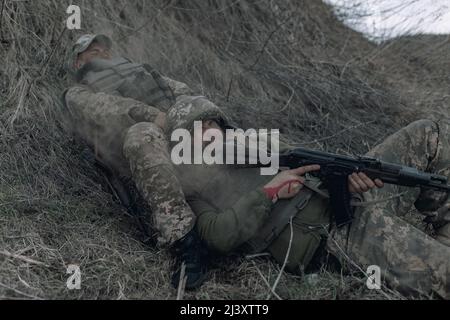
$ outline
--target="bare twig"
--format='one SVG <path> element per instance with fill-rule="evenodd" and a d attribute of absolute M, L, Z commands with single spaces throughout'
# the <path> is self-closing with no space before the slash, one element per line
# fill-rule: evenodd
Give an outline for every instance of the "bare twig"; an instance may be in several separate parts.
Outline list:
<path fill-rule="evenodd" d="M 254 62 L 249 68 L 250 70 L 254 68 L 259 62 L 259 61 L 263 54 L 267 46 L 272 38 L 281 27 L 289 21 L 292 17 L 292 15 L 290 15 L 281 23 L 276 26 L 270 33 L 268 37 L 266 39 L 256 58 Z"/>
<path fill-rule="evenodd" d="M 293 237 L 293 219 L 291 216 L 290 221 L 290 239 L 289 243 L 284 262 L 276 280 L 274 284 L 270 293 L 268 294 L 267 299 L 267 300 L 270 299 L 272 293 L 275 292 L 282 275 L 286 266 L 287 265 L 290 254 L 290 252 L 292 247 Z"/>
<path fill-rule="evenodd" d="M 29 258 L 25 256 L 15 254 L 2 250 L 4 251 L 0 251 L 0 255 L 6 256 L 6 257 L 15 259 L 19 260 L 32 264 L 39 265 L 47 267 L 49 267 L 48 265 L 39 261 Z"/>
<path fill-rule="evenodd" d="M 4 37 L 3 34 L 3 29 L 2 25 L 3 21 L 3 14 L 5 6 L 6 0 L 3 0 L 2 2 L 2 6 L 0 10 L 0 42 L 3 42 Z"/>
<path fill-rule="evenodd" d="M 229 99 L 231 92 L 233 81 L 234 80 L 233 75 L 230 80 L 228 88 L 226 101 L 227 101 L 228 103 Z"/>
<path fill-rule="evenodd" d="M 128 34 L 119 38 L 117 41 L 119 42 L 122 40 L 140 32 L 142 30 L 151 22 L 154 22 L 161 14 L 163 12 L 168 8 L 172 6 L 172 4 L 176 1 L 172 0 L 168 0 L 166 4 L 161 7 L 157 9 L 157 14 L 154 16 L 146 20 L 142 25 L 137 28 L 136 28 Z"/>
<path fill-rule="evenodd" d="M 279 112 L 284 112 L 290 105 L 295 95 L 295 90 L 293 89 L 289 86 L 291 90 L 291 92 L 292 92 L 290 97 L 285 105 Z"/>
<path fill-rule="evenodd" d="M 16 293 L 25 297 L 37 300 L 43 300 L 43 298 L 25 293 L 19 290 L 6 285 L 0 282 L 0 286 L 6 288 L 6 289 L 14 291 Z"/>
<path fill-rule="evenodd" d="M 276 292 L 272 291 L 272 287 L 268 281 L 264 276 L 256 264 L 257 263 L 253 260 L 251 260 L 258 273 L 259 274 L 263 281 L 267 286 L 270 291 L 271 289 L 272 294 L 279 300 L 283 300 L 282 299 Z"/>
<path fill-rule="evenodd" d="M 263 257 L 271 256 L 270 255 L 269 253 L 268 253 L 260 253 L 258 254 L 248 255 L 244 257 L 249 260 L 256 258 Z"/>
<path fill-rule="evenodd" d="M 184 262 L 183 261 L 181 268 L 180 278 L 178 288 L 177 296 L 177 300 L 183 300 L 184 292 L 185 294 L 185 289 L 187 278 L 185 275 L 186 266 Z"/>

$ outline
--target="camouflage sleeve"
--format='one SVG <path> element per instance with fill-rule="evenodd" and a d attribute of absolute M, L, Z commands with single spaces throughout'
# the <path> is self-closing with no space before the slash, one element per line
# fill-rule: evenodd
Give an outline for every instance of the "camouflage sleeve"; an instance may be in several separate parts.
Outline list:
<path fill-rule="evenodd" d="M 177 97 L 181 95 L 193 95 L 194 93 L 193 91 L 187 84 L 177 81 L 165 76 L 163 76 L 163 79 L 167 82 L 169 86 L 172 90 L 173 91 L 175 96 Z"/>
<path fill-rule="evenodd" d="M 136 122 L 154 122 L 160 111 L 156 108 L 130 98 L 127 98 L 116 95 L 112 95 L 100 92 L 97 93 L 84 86 L 76 86 L 67 90 L 64 95 L 64 101 L 66 106 L 66 110 L 70 111 L 72 118 L 81 112 L 92 116 L 102 114 L 109 118 L 116 116 L 121 118 L 125 114 L 130 117 Z"/>
<path fill-rule="evenodd" d="M 228 253 L 252 238 L 268 218 L 270 214 L 272 203 L 262 190 L 255 190 L 244 196 L 231 207 L 218 211 L 206 202 L 199 199 L 187 199 L 189 204 L 194 212 L 197 216 L 197 222 L 196 227 L 198 232 L 202 238 L 208 245 L 212 249 L 224 254 Z"/>
<path fill-rule="evenodd" d="M 76 86 L 67 90 L 64 96 L 65 112 L 70 115 L 70 120 L 74 129 L 72 133 L 80 140 L 90 146 L 103 161 L 113 168 L 124 168 L 122 151 L 123 145 L 123 139 L 128 129 L 139 122 L 153 122 L 156 116 L 161 112 L 157 109 L 135 100 L 105 93 L 99 92 L 97 93 L 84 86 Z"/>

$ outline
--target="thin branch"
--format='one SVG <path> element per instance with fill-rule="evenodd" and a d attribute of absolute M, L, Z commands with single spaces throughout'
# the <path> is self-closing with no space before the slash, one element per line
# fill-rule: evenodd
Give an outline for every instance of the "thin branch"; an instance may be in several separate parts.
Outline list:
<path fill-rule="evenodd" d="M 290 239 L 289 243 L 284 262 L 276 280 L 271 290 L 267 297 L 267 300 L 270 299 L 271 295 L 271 293 L 276 292 L 276 289 L 286 266 L 287 265 L 290 253 L 292 247 L 293 237 L 294 232 L 293 231 L 293 219 L 291 216 L 290 221 Z"/>
<path fill-rule="evenodd" d="M 288 16 L 283 22 L 277 25 L 271 32 L 265 41 L 257 57 L 254 62 L 249 68 L 250 70 L 254 68 L 258 63 L 264 52 L 271 39 L 280 28 L 289 21 L 292 17 L 292 15 Z"/>
<path fill-rule="evenodd" d="M 187 278 L 185 275 L 186 266 L 184 262 L 183 261 L 181 268 L 180 276 L 177 294 L 177 300 L 183 300 L 183 297 L 185 292 L 185 288 L 187 280 Z"/>
<path fill-rule="evenodd" d="M 6 289 L 14 291 L 14 292 L 23 296 L 29 298 L 37 300 L 42 300 L 44 299 L 37 296 L 34 296 L 23 292 L 19 290 L 15 289 L 0 282 L 0 286 L 6 288 Z"/>
<path fill-rule="evenodd" d="M 266 257 L 269 256 L 270 258 L 270 253 L 260 253 L 258 254 L 248 255 L 244 257 L 249 260 L 256 258 L 262 257 Z"/>
<path fill-rule="evenodd" d="M 2 26 L 3 18 L 3 14 L 5 6 L 6 0 L 3 0 L 2 5 L 0 12 L 0 38 L 2 43 L 4 38 L 3 35 L 3 30 Z"/>
<path fill-rule="evenodd" d="M 234 77 L 232 76 L 229 83 L 229 87 L 228 88 L 226 101 L 229 102 L 229 98 L 231 93 L 233 81 L 234 79 Z"/>
<path fill-rule="evenodd" d="M 116 40 L 119 42 L 122 40 L 140 32 L 143 29 L 150 23 L 155 21 L 161 14 L 163 12 L 168 8 L 174 6 L 172 6 L 175 1 L 176 0 L 169 0 L 166 4 L 161 7 L 157 9 L 157 15 L 153 16 L 148 19 L 141 25 L 133 30 L 128 34 L 123 36 Z"/>
<path fill-rule="evenodd" d="M 281 301 L 282 299 L 276 292 L 272 291 L 272 287 L 268 281 L 264 276 L 256 264 L 254 260 L 251 260 L 257 271 L 260 276 L 265 284 L 266 284 L 269 289 L 276 298 Z"/>
<path fill-rule="evenodd" d="M 48 265 L 42 262 L 29 258 L 25 256 L 15 254 L 5 251 L 0 251 L 0 255 L 7 256 L 5 257 L 12 258 L 18 260 L 19 260 L 32 264 L 40 265 L 42 266 L 49 267 Z"/>

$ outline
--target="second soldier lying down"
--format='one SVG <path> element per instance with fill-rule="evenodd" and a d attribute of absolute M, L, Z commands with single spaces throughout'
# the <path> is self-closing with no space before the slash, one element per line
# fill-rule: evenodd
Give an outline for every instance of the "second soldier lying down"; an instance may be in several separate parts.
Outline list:
<path fill-rule="evenodd" d="M 130 181 L 135 184 L 140 194 L 151 209 L 153 224 L 158 234 L 158 243 L 161 247 L 165 246 L 170 247 L 177 258 L 179 266 L 172 279 L 173 285 L 178 286 L 182 262 L 186 267 L 186 289 L 192 289 L 201 285 L 206 275 L 205 263 L 208 253 L 194 230 L 195 216 L 187 203 L 174 172 L 168 153 L 166 137 L 164 133 L 165 123 L 165 112 L 175 103 L 179 96 L 192 93 L 187 85 L 164 76 L 148 65 L 136 63 L 119 56 L 113 56 L 112 51 L 113 41 L 105 35 L 92 35 L 88 34 L 80 37 L 74 46 L 68 66 L 76 81 L 64 94 L 62 115 L 65 123 L 73 135 L 92 149 L 98 162 L 121 180 Z M 152 161 L 147 161 L 144 174 L 137 165 L 133 149 L 139 149 L 141 144 L 146 143 L 135 136 L 143 136 L 138 130 L 145 129 L 147 139 L 152 139 L 152 143 L 159 146 L 149 151 Z"/>
<path fill-rule="evenodd" d="M 196 229 L 210 249 L 225 254 L 251 243 L 261 250 L 267 251 L 280 263 L 284 262 L 291 235 L 289 222 L 274 238 L 270 233 L 271 216 L 277 214 L 281 203 L 303 197 L 302 206 L 293 207 L 295 214 L 292 225 L 293 239 L 287 269 L 292 272 L 299 272 L 323 255 L 331 255 L 341 261 L 348 258 L 365 270 L 371 265 L 379 266 L 388 285 L 406 294 L 434 294 L 446 298 L 450 297 L 450 262 L 449 204 L 448 194 L 427 194 L 416 188 L 409 188 L 392 185 L 385 185 L 380 181 L 373 181 L 363 174 L 354 174 L 349 177 L 349 190 L 363 197 L 365 201 L 384 199 L 369 206 L 355 209 L 353 223 L 342 228 L 337 228 L 332 224 L 331 210 L 328 200 L 315 193 L 310 195 L 306 188 L 302 188 L 306 173 L 317 170 L 317 165 L 282 172 L 274 177 L 262 176 L 259 169 L 229 165 L 178 165 L 176 169 L 189 205 L 197 216 Z M 367 155 L 389 162 L 417 168 L 422 171 L 431 172 L 450 177 L 450 124 L 448 120 L 437 123 L 425 119 L 413 123 L 394 134 L 372 150 Z M 227 125 L 226 117 L 214 104 L 202 98 L 181 97 L 176 104 L 168 113 L 168 124 L 172 131 L 177 128 L 192 130 L 194 121 L 203 121 L 203 130 L 223 130 Z M 435 220 L 437 233 L 436 239 L 430 237 L 402 219 L 414 204 L 423 212 L 436 210 L 439 219 Z M 151 140 L 145 138 L 145 131 L 142 127 L 135 137 L 148 143 L 135 150 L 140 167 L 144 169 L 150 150 L 154 150 Z M 312 179 L 309 183 L 321 183 Z M 402 193 L 401 197 L 390 197 Z"/>

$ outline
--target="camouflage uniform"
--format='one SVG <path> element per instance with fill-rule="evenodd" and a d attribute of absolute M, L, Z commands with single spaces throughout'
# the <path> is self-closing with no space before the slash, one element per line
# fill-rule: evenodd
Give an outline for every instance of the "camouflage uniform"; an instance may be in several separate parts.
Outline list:
<path fill-rule="evenodd" d="M 156 208 L 154 217 L 155 227 L 164 236 L 160 241 L 168 238 L 172 242 L 183 237 L 195 225 L 195 217 L 191 209 L 186 202 L 181 185 L 177 177 L 180 173 L 173 167 L 170 157 L 168 140 L 165 133 L 155 124 L 147 122 L 141 122 L 131 127 L 126 134 L 123 147 L 124 154 L 130 165 L 132 176 L 140 192 L 145 199 Z M 176 104 L 189 106 L 194 101 L 198 101 L 196 107 L 209 111 L 203 115 L 207 118 L 218 118 L 219 110 L 209 107 L 213 104 L 203 97 L 179 95 Z M 174 127 L 176 121 L 193 122 L 189 113 L 183 115 L 171 113 L 171 108 L 168 112 L 169 127 Z"/>
<path fill-rule="evenodd" d="M 117 62 L 99 59 L 91 62 L 94 67 L 85 64 L 76 74 L 78 84 L 64 92 L 64 108 L 63 113 L 66 126 L 75 135 L 94 150 L 97 160 L 117 174 L 123 180 L 133 180 L 139 192 L 152 210 L 154 225 L 159 232 L 158 244 L 169 245 L 185 236 L 194 226 L 195 216 L 187 203 L 174 172 L 168 152 L 166 135 L 154 122 L 157 116 L 168 109 L 180 95 L 191 94 L 190 88 L 185 84 L 163 76 L 147 65 L 140 65 L 123 58 Z M 81 38 L 75 47 L 74 56 L 86 49 L 97 38 L 110 47 L 113 43 L 105 36 L 86 35 Z"/>
<path fill-rule="evenodd" d="M 392 185 L 387 185 L 381 189 L 374 189 L 363 195 L 366 201 L 385 199 L 401 193 L 403 195 L 355 210 L 355 219 L 349 227 L 333 231 L 328 243 L 328 251 L 344 260 L 344 254 L 364 270 L 371 265 L 379 266 L 390 285 L 406 292 L 417 291 L 425 294 L 433 291 L 449 299 L 450 289 L 450 248 L 427 235 L 401 218 L 409 212 L 414 204 L 423 211 L 431 211 L 443 206 L 448 199 L 448 194 L 436 192 L 420 194 L 420 190 Z M 394 134 L 372 150 L 368 155 L 390 162 L 418 168 L 423 171 L 436 173 L 450 177 L 450 121 L 443 121 L 439 124 L 426 120 L 421 120 L 413 123 Z"/>
<path fill-rule="evenodd" d="M 172 243 L 183 237 L 193 228 L 195 221 L 195 217 L 192 211 L 186 202 L 185 198 L 168 153 L 169 147 L 165 134 L 157 125 L 147 122 L 142 122 L 133 126 L 128 130 L 124 140 L 124 154 L 130 165 L 132 176 L 141 195 L 150 205 L 154 214 L 154 226 L 160 233 L 159 243 Z"/>
<path fill-rule="evenodd" d="M 422 210 L 434 210 L 448 200 L 448 194 L 438 193 L 422 193 L 417 189 L 387 185 L 382 189 L 373 190 L 363 195 L 366 201 L 385 199 L 402 192 L 400 197 L 356 209 L 354 222 L 349 226 L 338 229 L 330 226 L 331 210 L 328 200 L 315 194 L 306 205 L 296 206 L 298 210 L 293 219 L 293 239 L 286 269 L 292 272 L 299 272 L 308 266 L 318 252 L 321 241 L 325 236 L 326 250 L 343 261 L 349 258 L 364 270 L 371 265 L 377 265 L 382 269 L 383 275 L 390 285 L 406 293 L 427 293 L 434 292 L 445 298 L 449 297 L 449 284 L 450 248 L 415 228 L 401 218 L 414 204 Z M 197 216 L 196 229 L 212 250 L 227 253 L 238 248 L 247 249 L 247 245 L 262 232 L 283 201 L 273 205 L 261 189 L 271 178 L 260 175 L 259 169 L 230 166 L 183 165 L 175 167 L 189 204 Z M 438 124 L 425 119 L 415 122 L 388 138 L 368 154 L 390 162 L 416 167 L 424 171 L 433 172 L 450 177 L 450 128 L 448 120 Z M 191 128 L 193 119 L 220 119 L 220 115 L 210 115 L 218 108 L 208 102 L 197 101 L 193 103 L 181 103 L 174 106 L 168 113 L 172 129 L 180 127 Z M 266 248 L 279 263 L 283 263 L 290 241 L 290 227 L 286 226 Z"/>

